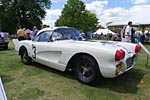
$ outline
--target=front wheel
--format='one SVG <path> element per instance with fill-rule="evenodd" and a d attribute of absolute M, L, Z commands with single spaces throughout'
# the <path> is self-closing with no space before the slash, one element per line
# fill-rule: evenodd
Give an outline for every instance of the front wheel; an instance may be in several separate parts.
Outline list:
<path fill-rule="evenodd" d="M 74 73 L 78 80 L 83 83 L 89 85 L 96 85 L 98 82 L 99 84 L 99 82 L 102 77 L 100 73 L 100 71 L 98 65 L 94 59 L 90 56 L 86 55 L 82 55 L 82 56 L 77 57 L 75 66 L 74 67 Z"/>
<path fill-rule="evenodd" d="M 26 48 L 22 48 L 21 51 L 21 55 L 20 53 L 21 59 L 21 60 L 24 64 L 28 65 L 32 63 L 32 59 L 28 56 L 28 52 L 27 52 Z"/>

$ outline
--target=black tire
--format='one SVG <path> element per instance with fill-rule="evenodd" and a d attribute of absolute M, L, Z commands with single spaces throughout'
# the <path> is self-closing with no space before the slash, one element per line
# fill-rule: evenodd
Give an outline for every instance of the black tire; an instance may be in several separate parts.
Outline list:
<path fill-rule="evenodd" d="M 27 52 L 26 48 L 22 47 L 24 48 L 21 48 L 21 50 L 20 57 L 21 55 L 21 60 L 24 64 L 29 65 L 32 63 L 32 59 L 28 56 L 28 52 Z"/>
<path fill-rule="evenodd" d="M 86 55 L 81 55 L 83 56 L 78 56 L 76 60 L 76 62 L 74 68 L 74 72 L 75 76 L 80 82 L 88 85 L 93 85 L 91 86 L 96 85 L 100 82 L 100 80 L 102 77 L 100 73 L 100 71 L 98 65 L 94 59 L 90 56 Z"/>

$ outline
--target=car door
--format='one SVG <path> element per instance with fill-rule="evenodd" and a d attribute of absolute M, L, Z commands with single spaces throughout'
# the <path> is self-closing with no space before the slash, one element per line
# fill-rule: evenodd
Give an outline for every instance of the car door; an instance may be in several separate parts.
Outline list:
<path fill-rule="evenodd" d="M 50 32 L 46 31 L 45 31 L 43 32 L 42 32 L 36 37 L 35 38 L 33 41 L 32 46 L 32 57 L 34 60 L 34 61 L 47 65 L 49 64 L 49 60 L 50 56 L 49 52 L 48 52 L 50 48 L 50 44 L 49 40 L 50 36 Z"/>
<path fill-rule="evenodd" d="M 60 42 L 63 40 L 62 34 L 58 32 L 52 32 L 54 33 L 46 32 L 47 31 L 40 33 L 34 40 L 32 46 L 32 56 L 33 60 L 40 63 L 56 69 L 64 71 L 63 70 L 65 69 L 65 65 L 60 63 L 59 60 L 62 53 L 62 47 L 59 45 L 63 43 Z M 52 34 L 54 35 L 51 35 Z"/>
<path fill-rule="evenodd" d="M 63 49 L 62 44 L 64 45 L 63 41 L 62 43 L 63 39 L 63 34 L 59 32 L 55 31 L 53 31 L 50 37 L 49 48 L 50 49 L 46 52 L 48 52 L 47 56 L 49 56 L 47 60 L 49 63 L 47 63 L 48 66 L 59 70 L 64 71 L 66 66 L 64 63 L 60 62 L 60 60 L 62 53 Z"/>

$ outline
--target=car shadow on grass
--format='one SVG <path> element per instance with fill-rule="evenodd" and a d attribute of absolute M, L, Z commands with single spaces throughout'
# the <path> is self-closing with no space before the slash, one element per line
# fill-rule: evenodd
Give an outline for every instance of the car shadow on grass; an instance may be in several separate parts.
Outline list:
<path fill-rule="evenodd" d="M 94 88 L 103 88 L 107 89 L 106 88 L 112 91 L 120 93 L 137 93 L 139 83 L 140 84 L 142 84 L 141 81 L 145 75 L 149 73 L 150 72 L 138 69 L 133 68 L 133 69 L 115 78 L 103 78 L 98 85 L 94 86 Z M 36 63 L 34 63 L 33 66 L 40 69 L 53 73 L 54 73 L 61 76 L 66 77 L 72 80 L 76 80 L 76 78 L 74 76 L 73 71 L 68 71 L 62 72 L 46 66 Z"/>
<path fill-rule="evenodd" d="M 68 71 L 68 70 L 64 72 L 57 70 L 47 66 L 34 62 L 32 65 L 35 67 L 45 71 L 51 72 L 61 76 L 63 76 L 71 79 L 76 80 L 74 76 L 73 71 Z"/>
<path fill-rule="evenodd" d="M 142 84 L 140 85 L 144 84 L 144 76 L 149 73 L 143 70 L 133 68 L 133 69 L 125 73 L 124 74 L 119 76 L 115 78 L 107 79 L 105 77 L 97 87 L 98 88 L 108 88 L 110 90 L 120 93 L 137 93 L 139 83 L 140 84 Z"/>

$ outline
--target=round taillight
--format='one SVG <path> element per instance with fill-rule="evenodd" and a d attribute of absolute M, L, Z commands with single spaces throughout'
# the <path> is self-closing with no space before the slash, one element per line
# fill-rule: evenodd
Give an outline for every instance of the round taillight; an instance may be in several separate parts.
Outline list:
<path fill-rule="evenodd" d="M 137 53 L 141 50 L 141 46 L 137 44 L 135 47 L 135 53 Z"/>
<path fill-rule="evenodd" d="M 121 55 L 121 59 L 124 59 L 125 55 L 125 51 L 121 49 L 120 48 Z"/>
<path fill-rule="evenodd" d="M 117 50 L 115 54 L 115 61 L 120 61 L 118 60 L 124 59 L 125 55 L 125 50 L 124 52 L 121 48 L 120 50 Z"/>

